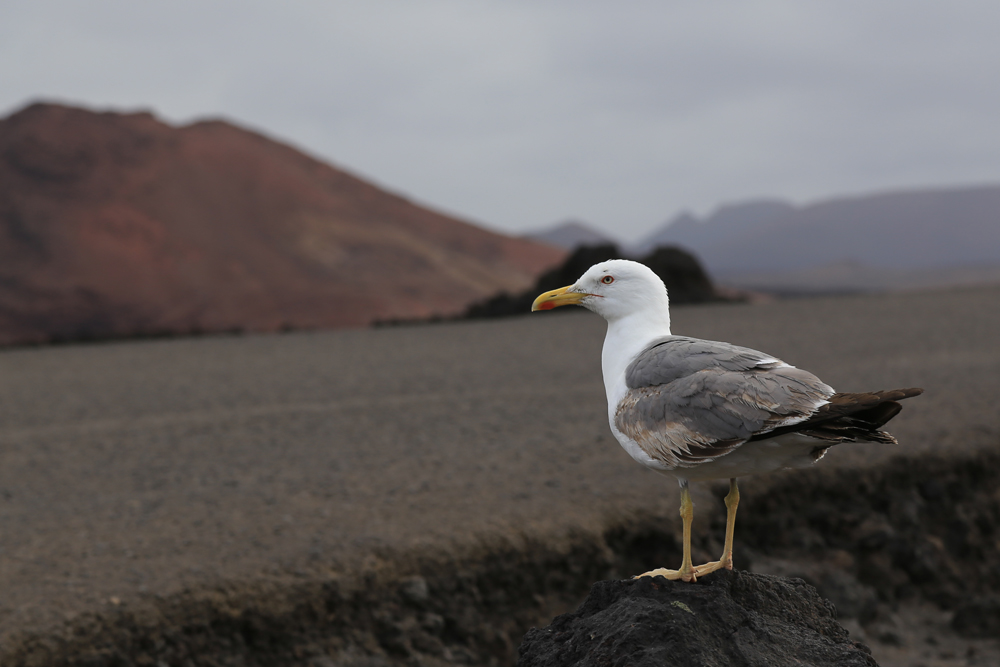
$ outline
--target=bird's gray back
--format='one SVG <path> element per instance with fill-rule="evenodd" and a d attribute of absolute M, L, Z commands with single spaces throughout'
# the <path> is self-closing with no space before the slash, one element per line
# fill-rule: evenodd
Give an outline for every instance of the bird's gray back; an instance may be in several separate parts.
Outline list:
<path fill-rule="evenodd" d="M 744 371 L 749 369 L 773 367 L 784 364 L 780 360 L 758 351 L 725 343 L 678 336 L 665 336 L 655 341 L 635 358 L 627 368 L 625 373 L 626 385 L 631 389 L 666 384 L 702 370 L 715 368 L 730 371 Z"/>
<path fill-rule="evenodd" d="M 652 457 L 671 467 L 686 467 L 727 454 L 755 435 L 807 418 L 833 394 L 833 390 L 813 375 L 758 351 L 725 343 L 674 336 L 658 340 L 636 357 L 626 370 L 626 384 L 629 390 L 616 410 L 616 427 L 636 442 Z"/>

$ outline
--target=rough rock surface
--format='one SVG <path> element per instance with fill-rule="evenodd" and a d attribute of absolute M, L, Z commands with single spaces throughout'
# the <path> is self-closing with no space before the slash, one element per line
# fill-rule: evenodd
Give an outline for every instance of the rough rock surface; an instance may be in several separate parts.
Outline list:
<path fill-rule="evenodd" d="M 848 632 L 837 623 L 833 606 L 802 581 L 736 571 L 719 571 L 693 584 L 669 581 L 661 577 L 619 581 L 602 581 L 594 585 L 588 598 L 575 612 L 557 617 L 548 628 L 529 630 L 520 649 L 519 667 L 575 667 L 623 665 L 638 667 L 675 665 L 689 667 L 724 665 L 731 667 L 802 665 L 841 667 L 877 665 L 866 646 L 850 641 Z"/>
<path fill-rule="evenodd" d="M 422 207 L 280 143 L 222 121 L 204 121 L 181 127 L 168 126 L 148 113 L 102 113 L 52 104 L 33 104 L 0 121 L 0 344 L 241 330 L 256 331 L 369 325 L 375 319 L 456 314 L 470 303 L 500 291 L 526 289 L 538 274 L 564 258 L 561 249 L 488 231 Z"/>
<path fill-rule="evenodd" d="M 960 606 L 956 611 L 951 624 L 953 629 L 960 635 L 968 638 L 995 639 L 1000 637 L 1000 594 L 973 599 Z"/>

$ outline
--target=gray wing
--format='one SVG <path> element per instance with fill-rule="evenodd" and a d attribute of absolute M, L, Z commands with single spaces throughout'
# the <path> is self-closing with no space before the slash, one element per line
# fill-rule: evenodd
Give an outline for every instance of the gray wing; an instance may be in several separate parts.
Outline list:
<path fill-rule="evenodd" d="M 629 390 L 617 408 L 615 422 L 619 430 L 637 442 L 648 455 L 672 468 L 691 467 L 727 454 L 754 436 L 807 419 L 835 392 L 813 375 L 760 352 L 724 343 L 681 337 L 666 337 L 657 341 L 634 359 L 627 369 L 625 379 Z"/>

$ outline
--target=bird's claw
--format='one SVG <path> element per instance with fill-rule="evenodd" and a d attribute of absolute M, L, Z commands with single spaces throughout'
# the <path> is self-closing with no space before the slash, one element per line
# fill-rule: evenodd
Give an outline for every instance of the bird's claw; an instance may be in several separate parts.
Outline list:
<path fill-rule="evenodd" d="M 697 568 L 693 568 L 689 571 L 685 572 L 683 568 L 680 570 L 674 570 L 663 568 L 659 568 L 634 576 L 633 579 L 638 579 L 644 577 L 650 577 L 661 576 L 669 580 L 682 580 L 686 582 L 692 582 L 696 581 L 698 573 Z"/>
<path fill-rule="evenodd" d="M 661 576 L 669 580 L 682 580 L 686 582 L 692 582 L 697 581 L 697 578 L 721 569 L 733 570 L 732 554 L 727 554 L 720 560 L 703 564 L 698 566 L 693 566 L 689 571 L 685 572 L 683 566 L 681 570 L 674 570 L 663 568 L 656 569 L 634 576 L 633 579 L 645 577 L 650 577 Z"/>
<path fill-rule="evenodd" d="M 725 555 L 718 561 L 710 562 L 697 566 L 694 568 L 698 576 L 710 573 L 720 569 L 733 570 L 733 565 L 732 554 L 730 553 Z"/>

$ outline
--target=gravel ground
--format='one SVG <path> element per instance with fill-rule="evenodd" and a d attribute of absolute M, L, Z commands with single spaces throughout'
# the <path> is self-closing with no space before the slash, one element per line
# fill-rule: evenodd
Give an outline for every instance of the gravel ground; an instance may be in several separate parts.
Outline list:
<path fill-rule="evenodd" d="M 636 466 L 610 436 L 599 366 L 604 322 L 588 312 L 573 312 L 488 321 L 336 332 L 168 340 L 0 351 L 0 644 L 8 649 L 28 637 L 62 634 L 67 622 L 215 586 L 304 580 L 352 571 L 391 553 L 469 551 L 477 546 L 529 539 L 552 540 L 647 515 L 675 518 L 678 496 L 674 483 Z M 927 393 L 908 401 L 889 429 L 901 440 L 899 447 L 846 445 L 834 449 L 820 465 L 831 467 L 872 466 L 900 452 L 963 454 L 1000 443 L 1000 342 L 1000 285 L 957 290 L 675 309 L 673 332 L 759 348 L 812 371 L 841 391 L 923 386 Z M 761 492 L 778 475 L 750 482 L 745 493 Z M 695 495 L 700 511 L 716 501 L 702 488 Z"/>

